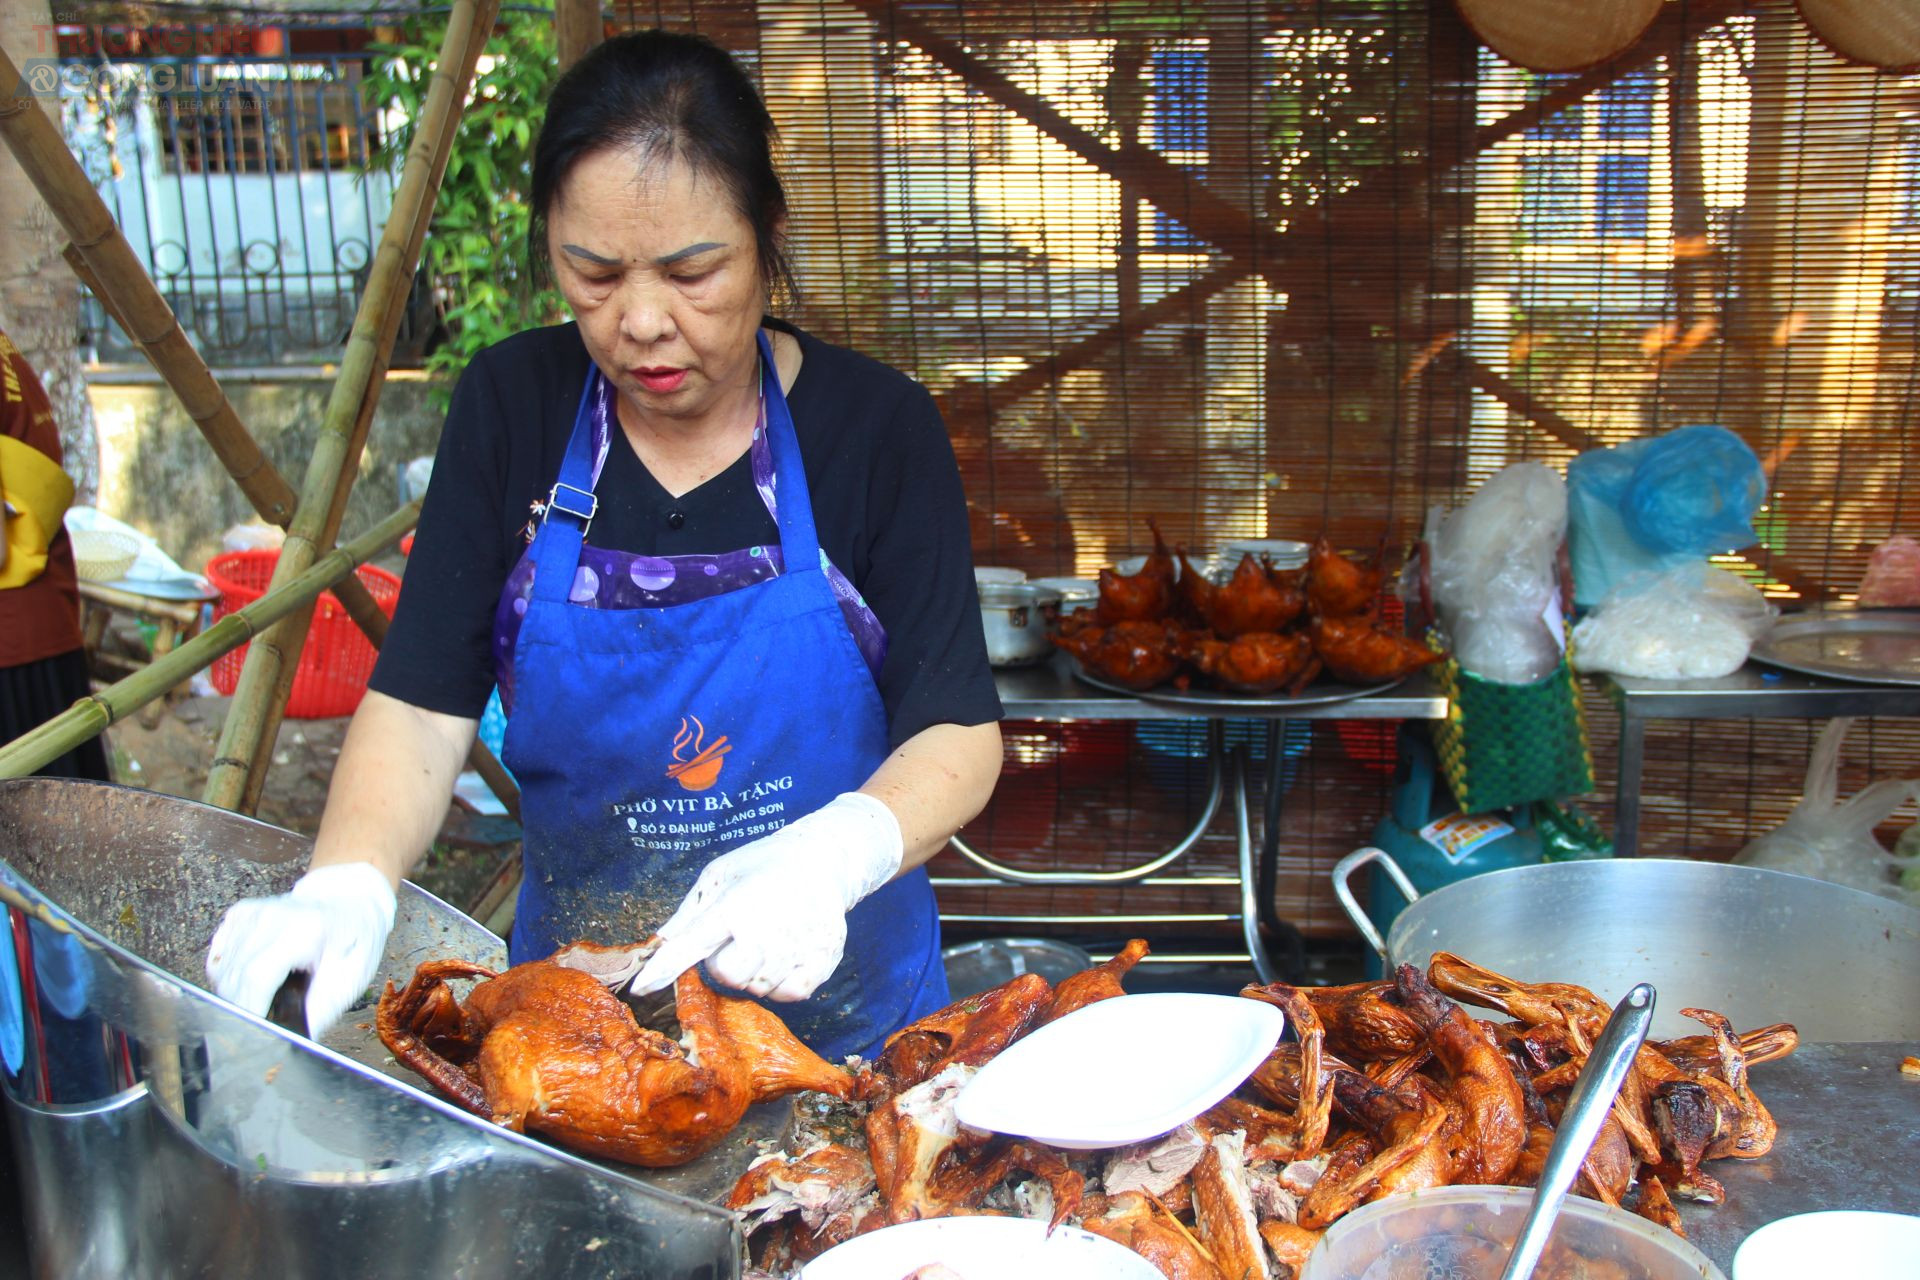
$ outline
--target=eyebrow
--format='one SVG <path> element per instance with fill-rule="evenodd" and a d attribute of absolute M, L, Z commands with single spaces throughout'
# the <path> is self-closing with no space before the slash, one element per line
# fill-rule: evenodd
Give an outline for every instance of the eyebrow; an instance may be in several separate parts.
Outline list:
<path fill-rule="evenodd" d="M 656 266 L 669 266 L 688 258 L 713 250 L 727 247 L 723 242 L 704 242 L 695 244 L 655 259 Z"/>
<path fill-rule="evenodd" d="M 605 266 L 620 266 L 620 259 L 604 257 L 582 247 L 572 244 L 562 244 L 562 250 L 570 254 L 585 259 L 595 264 Z"/>

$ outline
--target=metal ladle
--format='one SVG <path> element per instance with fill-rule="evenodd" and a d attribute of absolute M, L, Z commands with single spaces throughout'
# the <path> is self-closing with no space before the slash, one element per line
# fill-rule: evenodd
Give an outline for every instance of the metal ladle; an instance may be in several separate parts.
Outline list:
<path fill-rule="evenodd" d="M 1656 992 L 1650 984 L 1642 983 L 1633 987 L 1614 1009 L 1575 1082 L 1559 1126 L 1544 1161 L 1530 1210 L 1522 1223 L 1501 1280 L 1529 1280 L 1548 1241 L 1557 1213 L 1600 1129 L 1652 1021 Z"/>

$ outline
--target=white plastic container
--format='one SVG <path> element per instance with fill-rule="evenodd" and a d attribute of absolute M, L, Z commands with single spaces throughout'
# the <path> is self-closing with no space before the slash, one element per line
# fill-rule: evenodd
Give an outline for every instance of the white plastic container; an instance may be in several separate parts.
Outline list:
<path fill-rule="evenodd" d="M 1452 1280 L 1499 1280 L 1534 1195 L 1532 1188 L 1472 1185 L 1398 1194 L 1357 1209 L 1334 1222 L 1308 1258 L 1299 1280 L 1422 1280 L 1443 1275 Z M 1569 1251 L 1593 1263 L 1614 1263 L 1633 1280 L 1727 1280 L 1708 1257 L 1671 1231 L 1628 1212 L 1577 1196 L 1568 1196 L 1563 1204 L 1534 1280 L 1558 1280 L 1581 1273 L 1558 1259 Z"/>

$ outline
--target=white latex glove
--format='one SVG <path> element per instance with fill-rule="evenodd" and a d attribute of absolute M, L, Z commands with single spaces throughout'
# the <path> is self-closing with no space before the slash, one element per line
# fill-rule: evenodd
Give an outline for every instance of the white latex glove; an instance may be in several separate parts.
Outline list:
<path fill-rule="evenodd" d="M 897 873 L 903 857 L 903 840 L 897 819 L 883 802 L 864 793 L 848 792 L 770 835 L 721 856 L 706 866 L 679 909 L 657 932 L 663 942 L 628 988 L 635 996 L 666 988 L 684 971 L 705 960 L 712 977 L 726 985 L 780 1001 L 803 1000 L 831 975 L 844 953 L 847 911 Z"/>
<path fill-rule="evenodd" d="M 310 974 L 305 1010 L 311 1036 L 318 1037 L 344 1014 L 374 978 L 397 908 L 396 896 L 384 873 L 365 861 L 323 866 L 307 872 L 285 895 L 240 900 L 229 909 L 211 940 L 206 968 L 217 995 L 264 1017 L 275 994 L 291 972 L 303 970 Z"/>

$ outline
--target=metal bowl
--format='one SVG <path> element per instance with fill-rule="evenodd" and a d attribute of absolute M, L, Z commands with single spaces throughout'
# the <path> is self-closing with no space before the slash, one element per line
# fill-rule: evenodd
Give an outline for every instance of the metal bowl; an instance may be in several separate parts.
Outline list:
<path fill-rule="evenodd" d="M 979 586 L 984 632 L 990 664 L 996 667 L 1026 666 L 1044 661 L 1052 651 L 1049 636 L 1051 625 L 1057 616 L 1062 597 L 1061 591 L 1029 584 L 1007 584 L 987 583 Z"/>
<path fill-rule="evenodd" d="M 1035 972 L 1055 984 L 1094 965 L 1090 955 L 1080 947 L 1058 939 L 1009 937 L 984 939 L 950 945 L 942 953 L 952 998 L 961 999 L 995 987 L 1027 972 Z"/>

